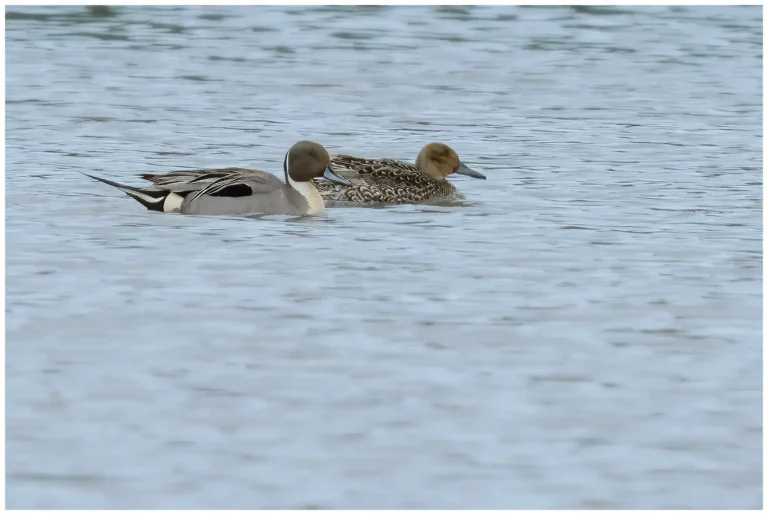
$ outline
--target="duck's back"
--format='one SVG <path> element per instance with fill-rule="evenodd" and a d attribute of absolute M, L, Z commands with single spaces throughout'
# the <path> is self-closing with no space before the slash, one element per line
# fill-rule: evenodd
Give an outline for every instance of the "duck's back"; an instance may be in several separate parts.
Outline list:
<path fill-rule="evenodd" d="M 460 198 L 460 195 L 452 184 L 445 180 L 436 180 L 421 172 L 415 165 L 390 159 L 367 159 L 344 155 L 334 155 L 331 161 L 331 166 L 335 172 L 352 182 L 352 186 L 344 186 L 325 179 L 317 179 L 313 181 L 325 201 L 364 203 L 414 203 L 434 199 L 451 199 Z"/>

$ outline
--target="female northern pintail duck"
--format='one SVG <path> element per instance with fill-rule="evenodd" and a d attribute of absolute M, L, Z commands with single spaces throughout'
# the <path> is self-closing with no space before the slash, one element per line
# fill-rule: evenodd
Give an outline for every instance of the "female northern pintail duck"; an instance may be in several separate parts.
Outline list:
<path fill-rule="evenodd" d="M 416 159 L 415 165 L 390 159 L 366 159 L 343 155 L 332 156 L 331 164 L 337 173 L 350 181 L 352 185 L 340 185 L 323 179 L 313 181 L 324 200 L 345 203 L 413 203 L 441 199 L 460 199 L 464 198 L 451 183 L 446 180 L 448 175 L 455 173 L 481 179 L 487 178 L 463 164 L 454 150 L 443 143 L 430 143 L 423 148 Z"/>
<path fill-rule="evenodd" d="M 259 170 L 235 168 L 175 171 L 160 175 L 142 174 L 143 178 L 152 182 L 152 187 L 138 188 L 124 185 L 105 179 L 86 174 L 90 177 L 120 189 L 149 209 L 162 212 L 179 212 L 183 214 L 214 215 L 280 214 L 297 215 L 321 215 L 324 211 L 324 201 L 310 180 L 322 177 L 346 186 L 352 185 L 349 181 L 337 175 L 330 166 L 330 156 L 324 147 L 314 142 L 304 141 L 294 144 L 286 155 L 283 163 L 285 182 L 273 175 Z"/>

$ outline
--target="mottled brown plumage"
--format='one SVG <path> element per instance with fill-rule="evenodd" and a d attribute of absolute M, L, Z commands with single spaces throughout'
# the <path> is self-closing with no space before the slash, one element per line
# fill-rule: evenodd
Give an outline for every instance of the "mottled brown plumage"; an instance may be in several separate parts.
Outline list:
<path fill-rule="evenodd" d="M 332 156 L 331 165 L 336 173 L 351 182 L 350 187 L 322 179 L 316 179 L 312 181 L 325 201 L 331 201 L 345 203 L 391 203 L 396 204 L 415 203 L 433 200 L 460 199 L 464 198 L 446 178 L 449 174 L 456 173 L 484 179 L 483 175 L 468 168 L 460 161 L 455 151 L 446 145 L 438 143 L 431 143 L 423 148 L 414 164 L 388 159 L 367 159 L 344 155 Z"/>

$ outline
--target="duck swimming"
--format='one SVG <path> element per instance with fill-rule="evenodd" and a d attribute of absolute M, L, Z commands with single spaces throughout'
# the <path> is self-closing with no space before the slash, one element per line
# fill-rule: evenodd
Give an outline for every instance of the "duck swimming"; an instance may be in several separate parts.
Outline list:
<path fill-rule="evenodd" d="M 321 177 L 344 186 L 351 186 L 351 182 L 337 175 L 331 167 L 329 154 L 321 144 L 308 141 L 301 141 L 292 146 L 286 154 L 283 165 L 285 182 L 273 175 L 259 170 L 236 168 L 174 171 L 166 174 L 142 174 L 141 177 L 152 182 L 151 186 L 140 188 L 125 185 L 87 174 L 90 177 L 119 189 L 151 210 L 163 212 L 177 212 L 196 215 L 238 215 L 261 214 L 320 215 L 325 211 L 324 201 L 310 180 Z"/>
<path fill-rule="evenodd" d="M 487 179 L 484 175 L 471 169 L 461 162 L 456 152 L 447 145 L 440 143 L 430 143 L 421 150 L 414 164 L 388 159 L 367 159 L 344 155 L 332 155 L 331 164 L 336 173 L 351 182 L 351 186 L 322 179 L 312 180 L 325 201 L 334 201 L 342 203 L 391 203 L 400 204 L 442 199 L 460 199 L 464 198 L 446 178 L 454 173 L 480 179 Z"/>

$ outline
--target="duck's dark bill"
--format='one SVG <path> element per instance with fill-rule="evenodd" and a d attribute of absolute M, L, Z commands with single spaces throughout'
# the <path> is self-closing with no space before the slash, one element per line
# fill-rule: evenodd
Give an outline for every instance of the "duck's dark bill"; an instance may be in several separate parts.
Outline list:
<path fill-rule="evenodd" d="M 353 184 L 350 181 L 340 176 L 333 171 L 329 165 L 325 171 L 323 176 L 324 178 L 338 183 L 343 185 L 350 186 Z"/>
<path fill-rule="evenodd" d="M 484 175 L 478 172 L 473 170 L 462 163 L 461 162 L 455 173 L 479 179 L 487 179 Z"/>

